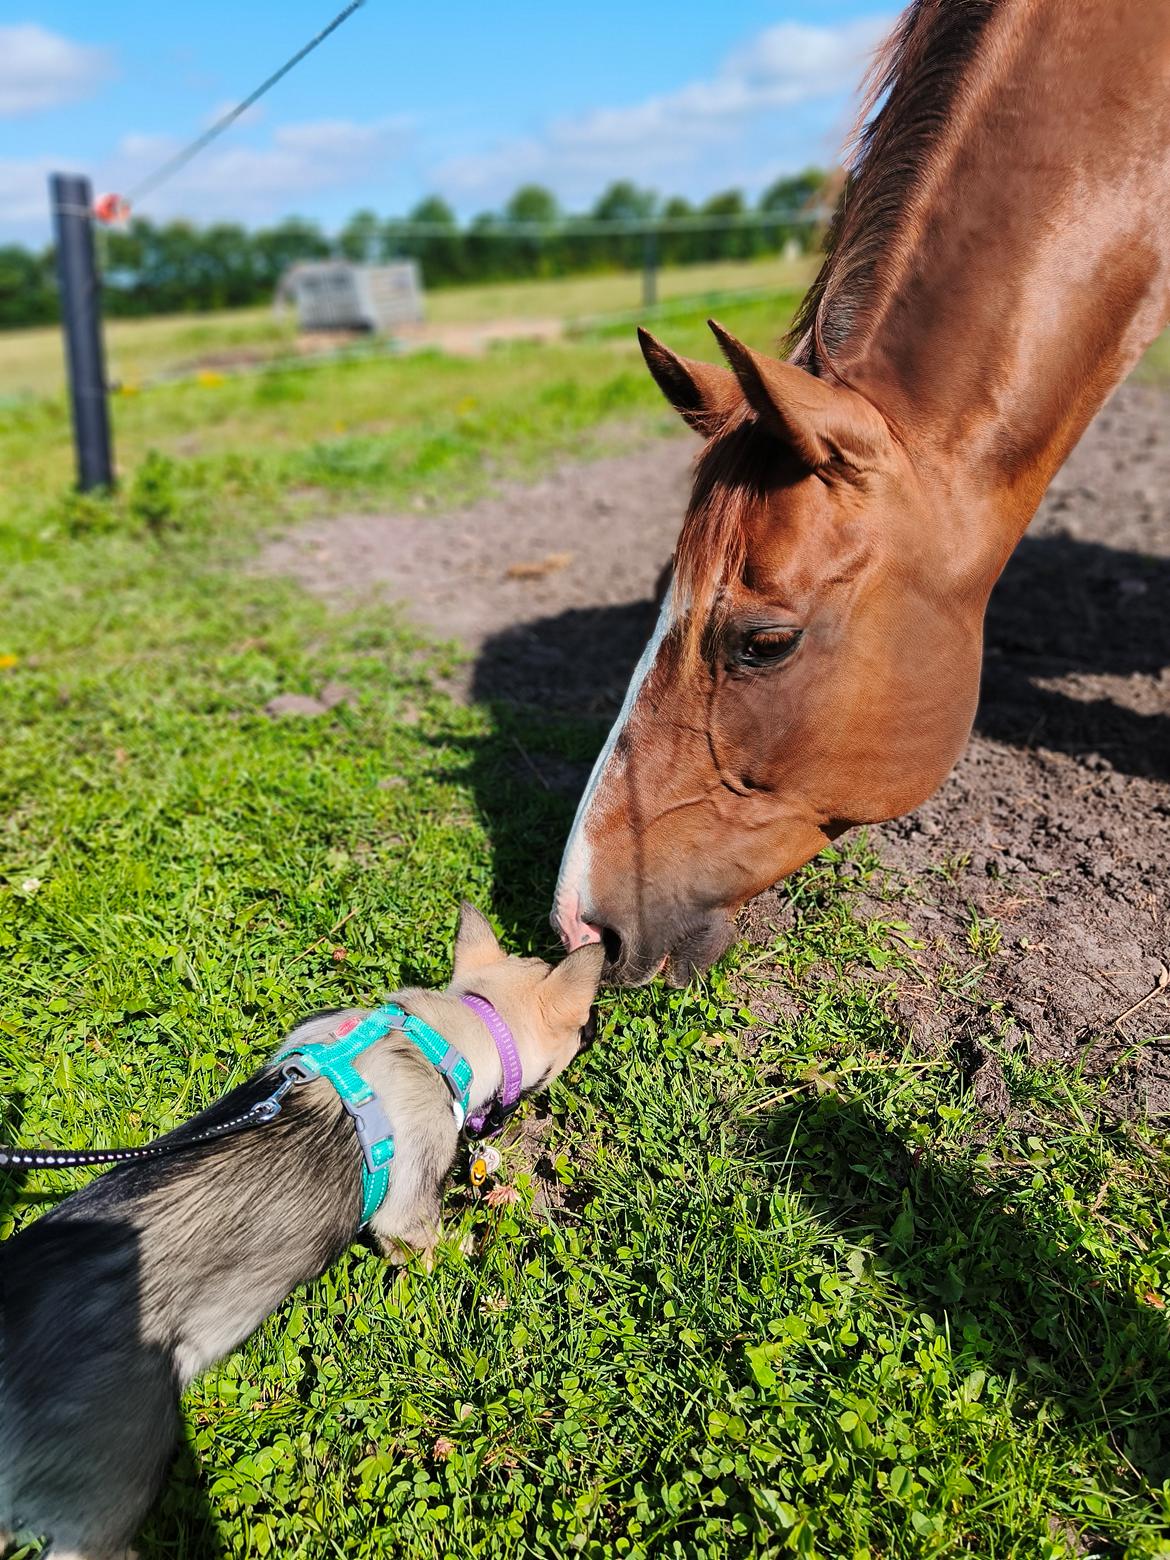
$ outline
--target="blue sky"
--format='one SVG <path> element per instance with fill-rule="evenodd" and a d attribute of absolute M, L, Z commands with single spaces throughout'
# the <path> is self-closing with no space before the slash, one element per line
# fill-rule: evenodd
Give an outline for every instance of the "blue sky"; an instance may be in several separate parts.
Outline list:
<path fill-rule="evenodd" d="M 590 5 L 534 5 L 530 0 L 368 1 L 264 100 L 254 118 L 237 126 L 141 207 L 144 215 L 264 223 L 295 211 L 335 228 L 358 206 L 399 214 L 431 190 L 445 194 L 462 217 L 498 205 L 523 181 L 545 182 L 572 209 L 583 209 L 612 178 L 626 175 L 660 191 L 698 197 L 736 185 L 754 194 L 778 174 L 834 160 L 868 51 L 891 20 L 893 7 L 866 0 L 695 3 L 689 0 L 591 0 Z M 343 0 L 287 0 L 280 6 L 209 0 L 195 8 L 130 0 L 39 0 L 23 12 L 17 0 L 0 23 L 0 241 L 39 242 L 46 237 L 45 178 L 51 168 L 88 172 L 99 189 L 125 190 L 247 92 L 331 18 Z"/>

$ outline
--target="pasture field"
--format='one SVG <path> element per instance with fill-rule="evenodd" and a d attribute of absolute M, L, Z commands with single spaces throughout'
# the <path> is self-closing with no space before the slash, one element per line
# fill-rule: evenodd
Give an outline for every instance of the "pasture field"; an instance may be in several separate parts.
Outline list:
<path fill-rule="evenodd" d="M 203 365 L 213 369 L 234 358 L 257 361 L 280 358 L 293 353 L 296 342 L 295 316 L 290 311 L 278 316 L 268 307 L 210 313 L 108 321 L 105 334 L 110 379 L 132 386 L 163 376 L 195 374 Z M 426 321 L 440 327 L 500 320 L 553 319 L 569 322 L 638 309 L 643 281 L 639 271 L 619 271 L 530 282 L 489 284 L 442 289 L 427 294 Z M 750 261 L 732 261 L 660 269 L 656 283 L 662 303 L 764 289 L 782 292 L 807 285 L 815 268 L 815 258 L 788 260 L 776 256 Z M 9 396 L 56 394 L 64 385 L 64 369 L 59 328 L 39 328 L 0 332 L 0 401 Z"/>
<path fill-rule="evenodd" d="M 858 835 L 780 887 L 785 929 L 734 953 L 690 989 L 607 993 L 599 1043 L 504 1135 L 504 1175 L 517 1200 L 492 1210 L 455 1186 L 437 1270 L 391 1272 L 359 1246 L 186 1395 L 183 1455 L 140 1548 L 145 1560 L 257 1557 L 818 1556 L 823 1558 L 1170 1556 L 1167 1144 L 1158 1124 L 1107 1109 L 1109 1078 L 1038 1063 L 990 1029 L 1013 1109 L 990 1121 L 950 1056 L 918 1047 L 889 998 L 912 973 L 917 944 L 873 847 Z M 561 461 L 676 432 L 627 332 L 599 330 L 562 344 L 506 346 L 471 361 L 429 355 L 315 365 L 145 389 L 114 402 L 122 491 L 108 500 L 72 496 L 67 420 L 59 394 L 0 408 L 0 1136 L 75 1145 L 150 1138 L 241 1079 L 305 1011 L 376 999 L 403 981 L 443 981 L 459 898 L 490 906 L 509 948 L 550 953 L 546 906 L 574 799 L 543 784 L 524 753 L 584 764 L 600 744 L 599 721 L 454 700 L 448 689 L 458 650 L 424 641 L 379 601 L 339 614 L 254 567 L 262 540 L 306 515 L 387 507 L 430 514 Z M 22 1226 L 77 1178 L 0 1179 L 0 1235 Z M 728 306 L 724 323 L 755 346 L 769 347 L 796 297 Z M 267 701 L 333 681 L 349 695 L 319 720 L 271 720 Z M 954 989 L 976 988 L 995 929 L 976 920 Z M 670 322 L 672 346 L 711 356 L 699 308 Z"/>

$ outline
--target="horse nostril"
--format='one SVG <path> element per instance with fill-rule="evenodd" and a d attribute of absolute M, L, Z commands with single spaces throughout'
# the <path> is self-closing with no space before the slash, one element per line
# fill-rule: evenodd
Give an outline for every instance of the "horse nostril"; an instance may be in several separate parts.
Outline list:
<path fill-rule="evenodd" d="M 620 961 L 622 950 L 622 940 L 619 933 L 609 927 L 601 927 L 601 939 L 605 950 L 607 963 L 612 967 L 616 967 Z"/>

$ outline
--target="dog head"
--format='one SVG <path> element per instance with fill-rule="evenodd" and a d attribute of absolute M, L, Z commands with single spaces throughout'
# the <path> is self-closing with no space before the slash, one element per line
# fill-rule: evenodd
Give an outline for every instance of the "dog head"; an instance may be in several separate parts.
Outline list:
<path fill-rule="evenodd" d="M 473 905 L 463 902 L 456 936 L 450 993 L 457 995 L 473 992 L 492 1004 L 513 1033 L 522 1066 L 524 1092 L 545 1086 L 561 1072 L 594 1036 L 596 1021 L 594 1006 L 605 953 L 600 944 L 589 944 L 574 950 L 555 966 L 535 957 L 509 956 L 502 949 L 489 922 Z"/>

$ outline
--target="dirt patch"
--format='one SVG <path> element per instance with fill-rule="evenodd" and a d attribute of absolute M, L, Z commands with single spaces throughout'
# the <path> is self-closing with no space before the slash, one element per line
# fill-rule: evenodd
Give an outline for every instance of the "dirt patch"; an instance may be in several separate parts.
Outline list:
<path fill-rule="evenodd" d="M 872 832 L 905 902 L 904 916 L 921 942 L 922 985 L 901 985 L 896 1000 L 921 1045 L 952 1045 L 988 1108 L 1004 1099 L 982 1036 L 999 1028 L 1029 1036 L 1030 1055 L 1110 1076 L 1110 1099 L 1117 1109 L 1170 1115 L 1170 1057 L 1155 1043 L 1132 1057 L 1135 1044 L 1170 1034 L 1170 988 L 1121 1019 L 1123 1012 L 1158 988 L 1161 970 L 1170 960 L 1170 486 L 1170 398 L 1146 387 L 1125 386 L 1105 408 L 1062 470 L 993 596 L 988 616 L 982 697 L 974 739 L 949 782 L 913 815 Z"/>
<path fill-rule="evenodd" d="M 290 357 L 307 358 L 336 354 L 369 341 L 368 332 L 346 330 L 323 330 L 299 334 L 294 339 L 267 343 L 260 342 L 216 349 L 180 363 L 162 378 L 183 378 L 201 371 L 224 372 L 257 367 Z"/>
<path fill-rule="evenodd" d="M 498 343 L 555 342 L 565 335 L 565 322 L 556 318 L 529 318 L 520 317 L 473 322 L 403 324 L 394 331 L 393 349 L 400 352 L 437 350 L 453 356 L 478 357 Z M 369 332 L 358 330 L 324 330 L 299 333 L 294 339 L 270 344 L 246 344 L 212 351 L 183 362 L 162 378 L 184 378 L 198 372 L 231 372 L 285 364 L 291 359 L 338 356 L 378 341 Z"/>
<path fill-rule="evenodd" d="M 555 342 L 565 335 L 565 321 L 554 317 L 517 317 L 478 322 L 425 323 L 397 327 L 394 340 L 400 349 L 411 350 L 437 349 L 454 356 L 480 356 L 496 343 L 533 342 Z"/>
<path fill-rule="evenodd" d="M 672 552 L 686 498 L 693 445 L 689 440 L 664 440 L 639 451 L 583 464 L 562 463 L 532 486 L 509 486 L 498 496 L 446 517 L 411 515 L 349 515 L 304 525 L 273 542 L 262 561 L 266 570 L 293 574 L 309 589 L 340 606 L 353 605 L 372 587 L 405 606 L 414 624 L 441 638 L 457 640 L 476 654 L 464 676 L 460 691 L 481 700 L 510 700 L 573 713 L 608 716 L 616 710 L 654 619 L 653 593 L 660 571 Z"/>
<path fill-rule="evenodd" d="M 919 942 L 920 981 L 899 981 L 893 996 L 922 1046 L 951 1048 L 989 1114 L 1006 1109 L 1006 1087 L 984 1038 L 998 1031 L 1027 1040 L 1032 1056 L 1111 1073 L 1110 1096 L 1117 1109 L 1170 1114 L 1170 1061 L 1152 1044 L 1130 1059 L 1135 1043 L 1170 1033 L 1170 989 L 1115 1023 L 1115 1019 L 1154 988 L 1170 955 L 1170 610 L 1170 398 L 1131 384 L 1111 400 L 1063 469 L 993 598 L 988 620 L 983 696 L 974 739 L 949 782 L 914 815 L 872 832 L 898 910 L 875 898 L 874 913 L 899 914 Z M 469 696 L 601 717 L 613 714 L 654 618 L 654 584 L 678 532 L 693 445 L 680 439 L 586 465 L 561 465 L 541 480 L 447 517 L 349 516 L 302 528 L 275 543 L 264 561 L 334 601 L 351 605 L 375 584 L 402 603 L 419 627 L 466 644 L 476 655 L 463 689 Z M 584 777 L 576 765 L 525 754 L 548 788 L 573 792 Z M 745 931 L 764 940 L 782 912 L 776 896 L 765 896 L 745 914 Z"/>

